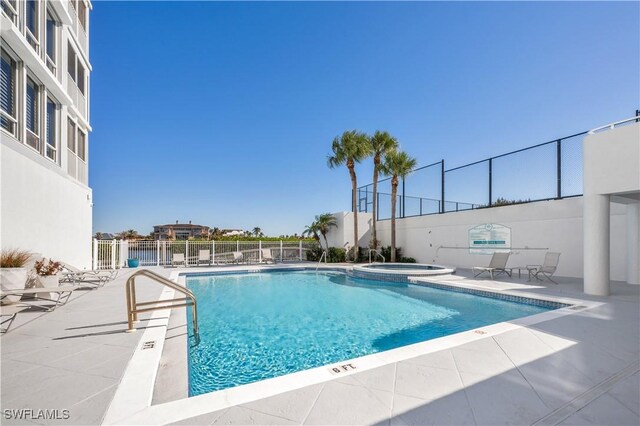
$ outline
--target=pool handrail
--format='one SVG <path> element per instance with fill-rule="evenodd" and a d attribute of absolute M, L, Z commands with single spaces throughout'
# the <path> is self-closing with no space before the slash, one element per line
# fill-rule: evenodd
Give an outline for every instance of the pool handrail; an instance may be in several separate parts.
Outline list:
<path fill-rule="evenodd" d="M 128 324 L 127 333 L 136 331 L 133 325 L 134 322 L 138 322 L 138 313 L 149 312 L 159 310 L 170 309 L 191 306 L 192 310 L 192 322 L 195 341 L 197 346 L 200 340 L 199 335 L 197 312 L 197 302 L 194 294 L 188 289 L 158 274 L 147 269 L 142 269 L 132 274 L 127 280 L 126 285 L 127 318 Z M 135 281 L 138 276 L 144 276 L 151 279 L 156 282 L 172 289 L 185 295 L 185 298 L 178 298 L 161 300 L 144 302 L 137 302 L 136 294 Z M 160 305 L 156 306 L 138 308 L 144 306 L 149 306 L 151 305 Z"/>
<path fill-rule="evenodd" d="M 371 254 L 372 252 L 376 254 L 378 256 L 382 258 L 382 263 L 386 263 L 386 259 L 378 250 L 374 249 L 369 249 L 369 263 L 372 263 L 372 259 Z M 375 261 L 375 256 L 374 259 Z"/>

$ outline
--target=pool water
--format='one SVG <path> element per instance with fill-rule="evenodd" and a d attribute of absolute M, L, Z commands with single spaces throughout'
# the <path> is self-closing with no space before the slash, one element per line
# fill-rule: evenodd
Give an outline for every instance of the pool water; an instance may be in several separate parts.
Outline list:
<path fill-rule="evenodd" d="M 190 395 L 196 395 L 258 381 L 399 347 L 491 324 L 544 312 L 552 308 L 536 306 L 409 284 L 356 279 L 340 273 L 290 272 L 268 272 L 198 277 L 187 277 L 187 285 L 197 297 L 201 344 L 189 347 L 189 371 Z"/>

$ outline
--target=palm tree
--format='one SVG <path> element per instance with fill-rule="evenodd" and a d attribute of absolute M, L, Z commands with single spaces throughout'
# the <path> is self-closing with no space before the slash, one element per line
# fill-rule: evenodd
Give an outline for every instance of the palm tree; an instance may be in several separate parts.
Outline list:
<path fill-rule="evenodd" d="M 304 236 L 311 237 L 317 241 L 319 242 L 320 240 L 319 234 L 318 234 L 320 230 L 319 229 L 318 222 L 314 220 L 311 224 L 306 227 L 302 234 Z"/>
<path fill-rule="evenodd" d="M 372 221 L 372 247 L 376 249 L 379 242 L 377 238 L 376 222 L 377 214 L 377 188 L 378 176 L 382 159 L 385 155 L 398 149 L 398 142 L 396 138 L 392 137 L 387 131 L 376 131 L 374 135 L 370 139 L 371 148 L 372 152 L 374 165 L 373 176 L 373 205 L 372 212 L 373 216 Z"/>
<path fill-rule="evenodd" d="M 138 235 L 137 231 L 136 231 L 132 229 L 128 229 L 130 230 L 122 231 L 120 234 L 121 239 L 129 240 L 138 238 L 139 235 Z"/>
<path fill-rule="evenodd" d="M 262 231 L 260 227 L 254 227 L 252 231 L 255 236 L 258 237 L 263 235 Z"/>
<path fill-rule="evenodd" d="M 410 157 L 407 153 L 400 151 L 391 151 L 385 156 L 384 163 L 381 164 L 381 170 L 384 175 L 391 176 L 392 195 L 391 196 L 391 262 L 396 262 L 396 207 L 397 189 L 399 181 L 399 177 L 405 178 L 412 170 L 416 165 L 416 159 Z"/>
<path fill-rule="evenodd" d="M 315 216 L 315 222 L 314 222 L 317 226 L 318 230 L 324 239 L 327 250 L 329 249 L 327 238 L 327 234 L 333 227 L 337 227 L 337 223 L 335 217 L 329 213 L 325 213 L 320 215 Z"/>
<path fill-rule="evenodd" d="M 355 130 L 346 131 L 339 137 L 335 137 L 332 143 L 332 149 L 333 155 L 328 157 L 327 163 L 330 168 L 334 168 L 341 165 L 345 164 L 348 169 L 350 175 L 352 186 L 352 210 L 354 217 L 354 238 L 353 243 L 354 253 L 354 261 L 358 260 L 358 232 L 357 209 L 357 180 L 355 170 L 355 164 L 358 163 L 371 155 L 371 147 L 368 136 L 364 133 L 359 132 Z"/>

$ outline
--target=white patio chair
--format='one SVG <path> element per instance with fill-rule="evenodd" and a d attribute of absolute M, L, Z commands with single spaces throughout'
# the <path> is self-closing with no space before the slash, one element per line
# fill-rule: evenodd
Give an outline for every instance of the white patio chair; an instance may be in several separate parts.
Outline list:
<path fill-rule="evenodd" d="M 199 250 L 198 263 L 199 266 L 202 263 L 208 264 L 209 266 L 212 264 L 211 259 L 210 250 L 208 249 L 200 249 L 202 250 Z"/>
<path fill-rule="evenodd" d="M 477 277 L 483 273 L 488 272 L 493 281 L 495 275 L 505 273 L 511 278 L 511 271 L 506 268 L 506 265 L 509 258 L 510 254 L 509 252 L 494 252 L 488 267 L 473 267 L 472 270 L 474 274 L 474 278 Z"/>
<path fill-rule="evenodd" d="M 185 258 L 185 254 L 183 253 L 173 253 L 172 256 L 172 260 L 171 265 L 175 267 L 176 265 L 181 264 L 184 266 L 186 266 Z"/>
<path fill-rule="evenodd" d="M 60 280 L 61 283 L 67 282 L 72 283 L 75 285 L 81 285 L 79 284 L 88 285 L 96 288 L 102 286 L 107 282 L 115 279 L 120 269 L 104 270 L 82 270 L 74 266 L 67 263 L 61 262 L 63 269 Z"/>
<path fill-rule="evenodd" d="M 243 263 L 244 261 L 244 256 L 242 252 L 234 251 L 233 253 L 232 251 L 233 259 L 233 263 Z"/>
<path fill-rule="evenodd" d="M 271 249 L 267 248 L 263 248 L 262 250 L 261 248 L 262 258 L 262 262 L 266 263 L 268 262 L 275 263 L 275 259 L 273 258 Z"/>
<path fill-rule="evenodd" d="M 529 270 L 529 282 L 533 278 L 539 281 L 544 281 L 545 278 L 555 284 L 559 284 L 551 278 L 555 272 L 557 268 L 559 262 L 559 258 L 561 253 L 555 252 L 547 252 L 545 255 L 544 261 L 542 265 L 527 265 L 527 269 Z M 540 277 L 542 274 L 542 278 Z"/>

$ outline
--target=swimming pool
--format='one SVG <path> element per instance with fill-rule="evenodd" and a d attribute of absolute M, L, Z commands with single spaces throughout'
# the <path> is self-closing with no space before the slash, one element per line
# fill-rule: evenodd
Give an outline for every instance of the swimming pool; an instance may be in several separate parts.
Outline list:
<path fill-rule="evenodd" d="M 527 304 L 404 283 L 365 280 L 334 272 L 287 271 L 243 274 L 187 277 L 187 285 L 196 295 L 199 307 L 200 345 L 189 348 L 189 391 L 191 396 L 236 386 L 354 358 L 488 325 L 544 312 L 558 307 L 551 303 Z"/>

